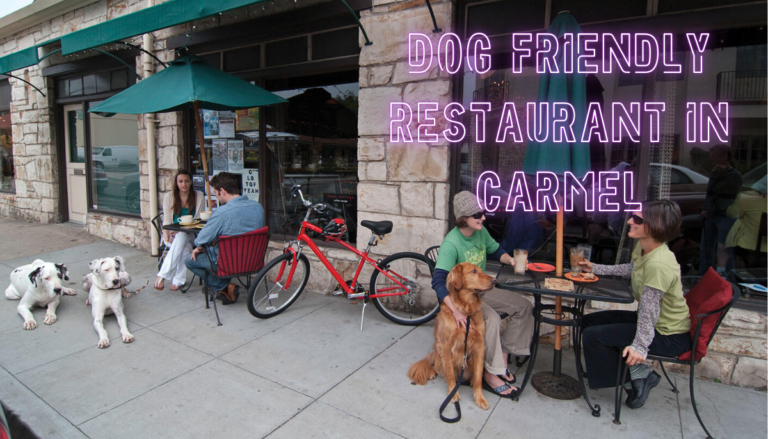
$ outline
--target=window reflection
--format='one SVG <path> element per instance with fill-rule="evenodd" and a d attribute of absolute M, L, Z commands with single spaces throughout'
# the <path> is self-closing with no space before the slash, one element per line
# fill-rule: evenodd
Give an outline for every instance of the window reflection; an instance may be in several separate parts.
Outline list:
<path fill-rule="evenodd" d="M 141 202 L 137 115 L 119 114 L 110 117 L 106 117 L 90 113 L 91 164 L 91 178 L 92 208 L 110 212 L 141 215 Z M 97 106 L 101 102 L 91 102 L 90 107 Z"/>

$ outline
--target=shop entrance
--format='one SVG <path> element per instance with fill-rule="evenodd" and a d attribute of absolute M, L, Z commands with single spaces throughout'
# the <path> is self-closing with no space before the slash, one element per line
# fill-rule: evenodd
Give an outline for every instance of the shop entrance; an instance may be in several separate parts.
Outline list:
<path fill-rule="evenodd" d="M 87 191 L 85 149 L 85 118 L 84 107 L 81 103 L 77 104 L 64 106 L 64 130 L 65 146 L 67 193 L 68 199 L 68 217 L 70 222 L 84 224 L 87 212 Z"/>

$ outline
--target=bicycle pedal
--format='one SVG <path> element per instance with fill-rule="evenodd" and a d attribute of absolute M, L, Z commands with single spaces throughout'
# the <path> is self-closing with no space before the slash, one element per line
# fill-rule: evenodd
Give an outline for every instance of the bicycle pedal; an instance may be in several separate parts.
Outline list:
<path fill-rule="evenodd" d="M 341 296 L 345 294 L 343 290 L 335 290 L 332 292 L 332 296 Z"/>

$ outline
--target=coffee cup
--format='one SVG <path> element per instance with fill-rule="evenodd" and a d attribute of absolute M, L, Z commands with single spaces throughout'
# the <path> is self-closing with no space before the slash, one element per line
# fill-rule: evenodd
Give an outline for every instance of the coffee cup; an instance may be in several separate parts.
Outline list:
<path fill-rule="evenodd" d="M 201 212 L 200 213 L 200 219 L 203 221 L 208 221 L 210 218 L 212 214 L 212 212 L 210 211 L 203 211 Z"/>
<path fill-rule="evenodd" d="M 193 220 L 193 216 L 191 215 L 184 215 L 179 218 L 181 224 L 182 223 L 191 223 Z"/>

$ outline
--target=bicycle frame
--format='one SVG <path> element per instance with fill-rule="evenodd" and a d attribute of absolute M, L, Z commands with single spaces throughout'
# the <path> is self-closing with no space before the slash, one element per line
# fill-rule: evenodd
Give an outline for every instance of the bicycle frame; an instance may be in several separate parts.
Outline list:
<path fill-rule="evenodd" d="M 339 284 L 348 298 L 354 299 L 363 297 L 372 298 L 402 295 L 408 294 L 408 288 L 381 268 L 378 263 L 368 256 L 370 249 L 375 243 L 376 238 L 373 234 L 364 253 L 339 238 L 329 237 L 329 242 L 337 242 L 348 250 L 353 252 L 361 259 L 351 283 L 352 289 L 345 281 L 320 250 L 311 237 L 306 234 L 305 229 L 322 234 L 322 228 L 307 222 L 314 208 L 308 206 L 308 211 L 302 223 L 296 240 L 290 242 L 285 250 L 292 252 L 292 266 L 282 290 L 287 289 L 291 283 L 297 264 L 297 260 L 303 249 L 302 243 L 307 245 Z M 402 288 L 403 292 L 378 294 L 356 293 L 358 278 L 366 261 L 376 269 L 399 286 L 383 289 L 387 291 Z M 285 269 L 285 262 L 283 262 L 278 273 L 277 279 L 281 279 Z M 298 251 L 292 247 L 293 242 L 297 244 Z M 398 278 L 405 279 L 398 274 L 394 273 Z"/>

